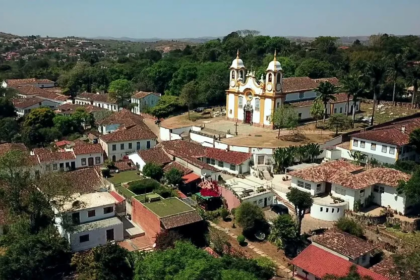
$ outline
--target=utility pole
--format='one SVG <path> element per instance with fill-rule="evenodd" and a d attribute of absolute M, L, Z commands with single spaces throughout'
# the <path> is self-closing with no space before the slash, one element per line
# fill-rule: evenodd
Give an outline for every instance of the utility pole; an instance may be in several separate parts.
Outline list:
<path fill-rule="evenodd" d="M 238 133 L 237 131 L 238 123 L 236 120 L 235 127 L 235 134 L 237 137 Z"/>

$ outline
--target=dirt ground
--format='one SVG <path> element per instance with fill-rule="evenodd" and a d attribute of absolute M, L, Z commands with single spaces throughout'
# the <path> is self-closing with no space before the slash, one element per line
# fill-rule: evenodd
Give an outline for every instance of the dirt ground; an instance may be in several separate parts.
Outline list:
<path fill-rule="evenodd" d="M 375 111 L 375 115 L 374 120 L 375 124 L 379 124 L 381 123 L 390 121 L 397 118 L 411 115 L 420 112 L 420 110 L 415 108 L 406 108 L 406 107 L 386 105 L 387 106 L 378 106 Z M 366 116 L 370 116 L 372 115 L 372 111 L 373 105 L 368 103 L 361 103 L 361 108 L 362 114 Z"/>

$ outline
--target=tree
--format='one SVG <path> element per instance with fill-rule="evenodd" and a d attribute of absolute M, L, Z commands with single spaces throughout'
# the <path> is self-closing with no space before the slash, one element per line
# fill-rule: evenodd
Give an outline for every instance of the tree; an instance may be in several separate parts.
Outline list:
<path fill-rule="evenodd" d="M 175 247 L 175 243 L 183 239 L 181 235 L 177 232 L 174 230 L 167 230 L 159 233 L 156 236 L 155 245 L 156 243 L 156 249 L 160 250 L 164 250 Z"/>
<path fill-rule="evenodd" d="M 419 129 L 415 129 L 410 133 L 409 138 L 409 140 L 410 144 L 414 146 L 416 148 L 417 152 L 420 152 L 420 129 L 418 128 Z"/>
<path fill-rule="evenodd" d="M 146 165 L 144 166 L 142 171 L 145 176 L 149 177 L 158 181 L 162 178 L 164 173 L 162 167 L 154 163 L 146 163 Z"/>
<path fill-rule="evenodd" d="M 297 226 L 296 223 L 290 215 L 279 215 L 272 221 L 273 223 L 270 234 L 268 238 L 270 242 L 274 243 L 279 249 L 284 249 L 288 246 L 294 246 L 299 238 L 299 234 L 297 230 Z"/>
<path fill-rule="evenodd" d="M 315 159 L 322 154 L 323 150 L 321 148 L 319 144 L 314 143 L 310 143 L 306 145 L 307 151 L 309 158 L 309 159 L 311 163 L 315 162 Z"/>
<path fill-rule="evenodd" d="M 394 264 L 395 264 L 396 268 L 393 275 L 400 277 L 397 279 L 412 280 L 418 279 L 420 272 L 420 251 L 417 247 L 416 249 L 406 252 L 402 253 L 398 253 L 392 256 Z"/>
<path fill-rule="evenodd" d="M 408 78 L 413 87 L 412 98 L 412 104 L 414 104 L 417 97 L 416 97 L 418 93 L 420 82 L 420 66 L 418 65 L 413 65 L 409 67 L 408 72 Z"/>
<path fill-rule="evenodd" d="M 349 154 L 352 159 L 353 157 L 354 162 L 358 165 L 360 165 L 365 164 L 368 157 L 367 155 L 359 151 L 350 151 Z"/>
<path fill-rule="evenodd" d="M 354 220 L 350 218 L 345 217 L 341 217 L 336 223 L 335 226 L 342 231 L 346 232 L 353 235 L 361 238 L 364 237 L 364 232 L 363 228 L 359 223 Z"/>
<path fill-rule="evenodd" d="M 310 194 L 311 193 L 304 192 L 297 189 L 296 188 L 292 188 L 286 195 L 288 200 L 295 206 L 295 213 L 298 220 L 297 221 L 297 227 L 298 233 L 300 236 L 301 230 L 302 221 L 304 217 L 305 211 L 311 207 L 313 203 L 313 200 Z"/>
<path fill-rule="evenodd" d="M 274 159 L 277 173 L 278 172 L 284 172 L 286 167 L 291 166 L 289 165 L 293 164 L 296 152 L 296 150 L 292 147 L 288 147 L 286 148 L 279 148 L 275 149 L 274 154 Z"/>
<path fill-rule="evenodd" d="M 380 95 L 385 79 L 386 75 L 386 68 L 383 62 L 381 61 L 377 61 L 375 62 L 369 63 L 367 69 L 366 74 L 370 81 L 370 85 L 371 89 L 373 92 L 373 101 L 372 116 L 370 125 L 372 126 L 374 122 L 374 117 L 378 94 Z"/>
<path fill-rule="evenodd" d="M 4 118 L 11 117 L 16 117 L 15 107 L 14 106 L 11 100 L 5 97 L 0 97 L 0 117 Z"/>
<path fill-rule="evenodd" d="M 183 173 L 177 169 L 176 168 L 172 168 L 172 169 L 165 173 L 165 177 L 167 180 L 169 184 L 176 185 L 180 185 L 183 181 L 182 176 L 183 178 Z"/>
<path fill-rule="evenodd" d="M 150 111 L 151 114 L 156 117 L 159 118 L 167 117 L 181 110 L 182 106 L 180 103 L 179 97 L 173 96 L 163 95 L 159 100 L 156 106 L 152 107 Z"/>
<path fill-rule="evenodd" d="M 324 104 L 324 115 L 323 119 L 324 123 L 327 115 L 327 104 L 331 101 L 335 101 L 336 99 L 335 95 L 337 92 L 337 87 L 327 81 L 328 82 L 321 82 L 317 88 L 316 87 L 315 91 L 318 95 L 317 94 L 316 100 L 318 100 Z"/>
<path fill-rule="evenodd" d="M 311 58 L 305 60 L 300 64 L 296 70 L 295 75 L 297 77 L 309 77 L 313 79 L 320 78 L 330 77 L 332 72 L 335 71 L 332 69 L 334 69 L 333 65 L 326 61 L 322 61 L 317 59 Z"/>
<path fill-rule="evenodd" d="M 324 107 L 321 100 L 315 100 L 312 105 L 310 111 L 311 115 L 315 120 L 316 122 L 315 127 L 318 128 L 317 121 L 322 118 L 324 114 Z"/>
<path fill-rule="evenodd" d="M 347 93 L 347 114 L 350 110 L 349 103 L 350 96 L 352 96 L 353 107 L 352 112 L 352 114 L 353 126 L 355 121 L 356 108 L 358 100 L 366 93 L 367 93 L 366 84 L 363 80 L 364 77 L 359 75 L 352 74 L 347 76 L 341 81 L 341 82 L 343 86 L 342 87 L 343 91 Z"/>
<path fill-rule="evenodd" d="M 72 116 L 62 115 L 58 115 L 53 118 L 54 126 L 64 135 L 68 135 L 76 131 L 78 131 L 78 127 Z"/>
<path fill-rule="evenodd" d="M 131 82 L 125 79 L 117 79 L 119 80 L 112 81 L 109 86 L 108 90 L 109 94 L 109 97 L 117 101 L 117 103 L 120 107 L 124 106 L 127 101 L 128 100 L 129 100 L 133 92 L 133 87 Z"/>
<path fill-rule="evenodd" d="M 278 138 L 280 138 L 280 133 L 282 128 L 291 129 L 297 127 L 299 119 L 297 112 L 289 105 L 282 105 L 274 111 L 272 118 L 273 123 L 275 127 L 279 129 L 278 134 Z"/>
<path fill-rule="evenodd" d="M 242 227 L 245 234 L 252 234 L 258 228 L 265 224 L 266 222 L 263 212 L 260 207 L 252 203 L 247 202 L 243 202 L 235 211 L 235 218 L 237 223 Z"/>
<path fill-rule="evenodd" d="M 38 129 L 43 128 L 51 127 L 54 125 L 53 120 L 55 116 L 54 112 L 49 108 L 42 107 L 32 110 L 26 117 L 24 123 L 24 127 L 30 128 L 30 127 Z"/>
<path fill-rule="evenodd" d="M 404 194 L 409 205 L 414 205 L 420 203 L 420 170 L 416 169 L 412 176 L 407 182 L 403 181 L 399 182 L 398 189 L 397 187 L 397 192 L 400 194 Z"/>
<path fill-rule="evenodd" d="M 74 254 L 71 261 L 72 265 L 75 267 L 80 279 L 94 280 L 107 280 L 128 279 L 132 279 L 133 276 L 134 264 L 129 252 L 125 249 L 116 244 L 107 243 L 106 245 L 97 247 L 89 251 Z"/>
<path fill-rule="evenodd" d="M 338 132 L 341 131 L 348 129 L 352 127 L 352 121 L 350 118 L 343 114 L 334 114 L 329 118 L 328 123 L 328 125 L 330 129 L 334 129 L 335 130 L 335 134 L 338 135 Z"/>
<path fill-rule="evenodd" d="M 0 142 L 20 142 L 20 127 L 17 121 L 13 118 L 0 118 Z"/>
<path fill-rule="evenodd" d="M 190 111 L 194 105 L 198 103 L 198 93 L 196 83 L 195 81 L 190 81 L 192 82 L 187 83 L 182 89 L 181 93 L 179 97 L 179 100 L 182 105 L 187 106 L 188 110 L 188 118 L 190 121 Z"/>
<path fill-rule="evenodd" d="M 406 62 L 402 54 L 398 54 L 393 56 L 392 55 L 391 63 L 389 63 L 388 67 L 388 71 L 389 71 L 393 79 L 393 87 L 392 102 L 395 102 L 396 88 L 397 81 L 398 77 L 403 77 L 405 76 L 405 72 Z"/>

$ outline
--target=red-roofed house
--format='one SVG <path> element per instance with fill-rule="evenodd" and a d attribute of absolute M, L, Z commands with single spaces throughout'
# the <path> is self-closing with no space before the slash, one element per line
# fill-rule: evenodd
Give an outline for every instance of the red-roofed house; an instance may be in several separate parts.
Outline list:
<path fill-rule="evenodd" d="M 75 97 L 74 103 L 78 105 L 92 105 L 96 107 L 107 109 L 107 110 L 112 111 L 118 112 L 120 108 L 116 101 L 108 97 L 108 94 L 93 93 L 89 93 L 85 92 L 80 94 Z"/>
<path fill-rule="evenodd" d="M 294 266 L 295 276 L 301 279 L 308 280 L 320 280 L 329 275 L 333 275 L 341 277 L 346 276 L 349 272 L 352 266 L 356 267 L 358 273 L 362 276 L 367 276 L 374 280 L 389 280 L 388 278 L 363 267 L 355 264 L 336 255 L 313 245 L 310 245 L 295 258 L 293 259 L 292 263 Z"/>
<path fill-rule="evenodd" d="M 2 86 L 3 88 L 21 86 L 29 86 L 27 85 L 34 86 L 40 88 L 51 88 L 55 86 L 55 84 L 53 81 L 46 79 L 27 78 L 29 79 L 10 79 L 3 81 Z"/>
<path fill-rule="evenodd" d="M 137 104 L 137 106 L 133 107 L 132 112 L 139 115 L 146 109 L 144 108 L 151 108 L 157 105 L 158 102 L 161 96 L 161 94 L 152 92 L 145 92 L 141 91 L 132 95 L 131 99 L 131 103 L 133 104 Z"/>

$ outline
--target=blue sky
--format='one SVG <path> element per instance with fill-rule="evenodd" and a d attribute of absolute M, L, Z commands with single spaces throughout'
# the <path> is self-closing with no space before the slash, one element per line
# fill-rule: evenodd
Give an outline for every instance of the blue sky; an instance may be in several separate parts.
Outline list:
<path fill-rule="evenodd" d="M 214 36 L 223 36 L 232 31 L 244 29 L 259 30 L 261 34 L 275 36 L 318 36 L 322 35 L 343 36 L 368 35 L 380 33 L 399 34 L 420 34 L 420 0 L 257 0 L 108 0 L 0 0 L 0 31 L 21 35 L 64 36 L 102 36 L 144 38 L 176 38 Z"/>

